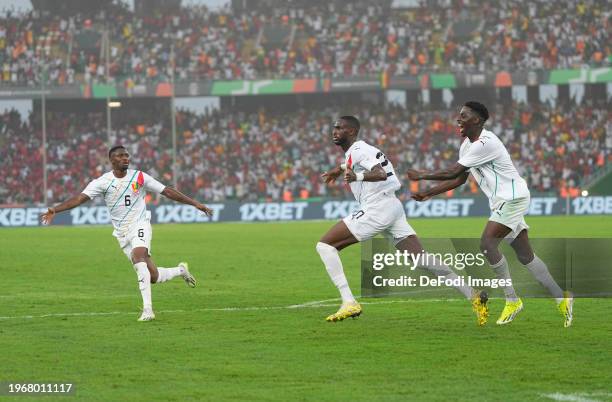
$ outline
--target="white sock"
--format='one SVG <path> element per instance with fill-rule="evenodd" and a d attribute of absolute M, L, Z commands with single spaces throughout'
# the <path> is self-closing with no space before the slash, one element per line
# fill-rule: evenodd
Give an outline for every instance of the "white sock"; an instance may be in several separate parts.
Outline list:
<path fill-rule="evenodd" d="M 133 265 L 134 269 L 137 273 L 139 288 L 142 296 L 144 309 L 152 309 L 152 304 L 150 274 L 146 262 L 141 262 Z"/>
<path fill-rule="evenodd" d="M 538 256 L 534 254 L 534 259 L 529 263 L 525 265 L 538 281 L 546 288 L 547 288 L 556 300 L 559 304 L 563 299 L 563 292 L 562 290 L 555 281 L 550 274 L 548 269 L 546 265 Z"/>
<path fill-rule="evenodd" d="M 495 274 L 497 279 L 504 279 L 506 283 L 511 282 L 511 278 L 509 273 L 509 269 L 507 261 L 503 253 L 501 260 L 497 263 L 491 266 Z M 515 302 L 519 299 L 512 285 L 502 287 L 506 300 L 506 301 Z"/>
<path fill-rule="evenodd" d="M 182 267 L 178 267 L 168 268 L 158 267 L 158 272 L 159 274 L 156 283 L 160 283 L 168 281 L 178 276 L 180 276 L 184 273 L 184 269 Z"/>
<path fill-rule="evenodd" d="M 316 249 L 320 256 L 332 281 L 340 292 L 343 304 L 356 301 L 350 289 L 344 273 L 338 250 L 334 247 L 319 241 L 316 246 Z"/>
<path fill-rule="evenodd" d="M 440 260 L 435 258 L 434 254 L 425 253 L 422 259 L 425 263 L 421 265 L 433 273 L 437 276 L 444 276 L 446 279 L 453 280 L 453 283 L 457 283 L 458 275 L 454 272 L 446 265 Z M 472 287 L 464 284 L 456 285 L 458 286 L 453 285 L 453 287 L 463 294 L 467 299 L 471 299 L 475 291 Z"/>

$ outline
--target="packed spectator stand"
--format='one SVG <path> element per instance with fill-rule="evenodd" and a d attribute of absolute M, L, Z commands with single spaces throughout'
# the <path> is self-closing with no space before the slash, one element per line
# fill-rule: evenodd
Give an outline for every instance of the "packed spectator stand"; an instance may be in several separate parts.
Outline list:
<path fill-rule="evenodd" d="M 406 2 L 417 6 L 392 9 L 392 1 L 300 0 L 272 3 L 266 0 L 261 7 L 213 10 L 197 5 L 184 6 L 171 12 L 139 14 L 118 1 L 92 13 L 50 13 L 35 9 L 26 13 L 5 13 L 0 22 L 0 88 L 51 85 L 111 83 L 125 87 L 169 81 L 172 74 L 176 80 L 199 81 L 266 78 L 351 77 L 385 74 L 392 76 L 415 75 L 425 72 L 459 72 L 524 71 L 611 66 L 611 12 L 606 2 L 591 0 L 473 2 L 465 0 L 435 0 Z M 178 185 L 181 190 L 208 200 L 287 200 L 325 196 L 348 196 L 343 185 L 324 187 L 320 180 L 321 170 L 336 164 L 342 153 L 330 142 L 331 126 L 338 110 L 323 108 L 281 113 L 265 107 L 258 112 L 234 112 L 224 108 L 202 114 L 179 109 L 176 116 L 178 136 Z M 533 191 L 575 196 L 580 186 L 610 163 L 612 144 L 612 113 L 606 100 L 587 100 L 577 105 L 571 102 L 518 104 L 493 107 L 490 128 L 501 137 Z M 121 142 L 130 148 L 133 165 L 154 175 L 167 184 L 173 181 L 169 111 L 141 108 L 113 113 L 113 138 L 108 138 L 104 112 L 47 111 L 47 163 L 49 203 L 81 190 L 90 179 L 108 170 L 107 145 Z M 410 183 L 405 176 L 407 168 L 438 168 L 455 162 L 460 139 L 456 132 L 454 111 L 423 107 L 403 107 L 363 104 L 354 106 L 352 112 L 363 121 L 362 137 L 384 150 L 405 183 L 403 197 L 423 183 Z M 42 203 L 43 197 L 43 156 L 40 111 L 24 116 L 11 110 L 0 115 L 0 204 Z M 478 188 L 471 182 L 458 192 L 475 193 Z"/>
<path fill-rule="evenodd" d="M 401 75 L 448 71 L 485 72 L 609 66 L 611 54 L 610 25 L 611 11 L 606 2 L 591 0 L 473 2 L 460 0 L 427 1 L 423 7 L 392 9 L 389 1 L 316 1 L 281 2 L 278 6 L 237 11 L 229 9 L 210 10 L 203 6 L 185 6 L 173 13 L 144 16 L 133 12 L 119 2 L 93 15 L 47 15 L 38 10 L 16 15 L 9 14 L 0 20 L 0 85 L 40 86 L 45 68 L 47 85 L 110 82 L 128 87 L 144 83 L 169 81 L 172 54 L 176 80 L 244 79 L 290 77 L 298 78 L 376 75 L 383 73 Z"/>
<path fill-rule="evenodd" d="M 336 186 L 325 187 L 319 174 L 340 162 L 343 152 L 331 142 L 332 123 L 338 111 L 324 108 L 319 110 L 300 110 L 290 113 L 262 109 L 257 113 L 211 111 L 205 115 L 183 110 L 177 112 L 178 186 L 180 190 L 208 201 L 239 200 L 288 200 L 326 196 L 350 197 L 347 188 L 339 181 Z M 612 112 L 605 102 L 595 103 L 586 100 L 582 105 L 519 104 L 491 107 L 492 117 L 488 128 L 497 133 L 506 145 L 522 175 L 526 178 L 532 191 L 567 195 L 612 161 Z M 172 183 L 172 145 L 169 120 L 158 109 L 119 112 L 114 118 L 115 137 L 108 140 L 104 113 L 49 112 L 47 122 L 48 199 L 57 202 L 83 189 L 88 181 L 110 169 L 107 157 L 108 143 L 124 143 L 132 154 L 132 166 L 148 172 L 168 184 Z M 361 104 L 352 111 L 362 122 L 361 137 L 382 149 L 393 163 L 404 186 L 402 195 L 406 199 L 408 190 L 417 190 L 418 183 L 410 183 L 405 174 L 408 168 L 440 168 L 456 162 L 461 139 L 455 125 L 456 112 L 388 106 L 382 107 Z M 34 114 L 23 120 L 16 111 L 0 114 L 0 178 L 0 204 L 41 203 L 43 199 L 42 142 L 40 115 Z M 468 183 L 457 192 L 470 194 L 478 192 L 474 183 Z"/>

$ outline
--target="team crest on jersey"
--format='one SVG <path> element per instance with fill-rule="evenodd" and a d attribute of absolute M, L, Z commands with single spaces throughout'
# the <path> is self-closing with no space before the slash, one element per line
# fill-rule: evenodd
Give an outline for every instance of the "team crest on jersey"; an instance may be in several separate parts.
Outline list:
<path fill-rule="evenodd" d="M 132 189 L 134 193 L 138 193 L 140 189 L 144 184 L 144 177 L 142 172 L 139 172 L 138 176 L 136 181 L 132 182 Z"/>

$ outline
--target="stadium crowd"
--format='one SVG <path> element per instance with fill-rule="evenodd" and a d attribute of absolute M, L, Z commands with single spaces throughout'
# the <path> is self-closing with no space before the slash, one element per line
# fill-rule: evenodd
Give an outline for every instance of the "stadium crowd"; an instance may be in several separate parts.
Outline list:
<path fill-rule="evenodd" d="M 238 200 L 289 200 L 325 196 L 349 196 L 345 185 L 327 187 L 322 184 L 319 174 L 340 162 L 343 153 L 330 140 L 335 111 L 326 109 L 315 111 L 300 110 L 294 113 L 280 113 L 262 109 L 257 113 L 232 113 L 217 111 L 199 114 L 183 110 L 177 113 L 178 188 L 207 201 Z M 597 105 L 587 101 L 581 105 L 515 104 L 510 107 L 499 106 L 492 110 L 490 129 L 500 136 L 533 191 L 563 194 L 575 190 L 596 171 L 612 161 L 612 112 L 605 103 Z M 50 112 L 47 119 L 48 143 L 48 202 L 57 202 L 83 189 L 88 181 L 109 169 L 107 157 L 108 144 L 122 143 L 127 146 L 132 156 L 132 165 L 149 173 L 167 184 L 172 184 L 172 153 L 169 112 L 154 109 L 114 113 L 114 137 L 108 140 L 104 113 L 66 113 Z M 362 105 L 350 111 L 362 120 L 361 137 L 382 149 L 393 163 L 404 185 L 402 197 L 406 198 L 409 190 L 415 191 L 422 182 L 410 183 L 405 174 L 408 168 L 439 168 L 455 163 L 461 140 L 456 130 L 454 111 L 416 110 L 394 106 L 380 107 Z M 0 176 L 5 179 L 0 185 L 0 204 L 41 203 L 43 198 L 41 115 L 32 114 L 24 121 L 15 110 L 0 115 Z M 457 190 L 470 193 L 479 191 L 473 182 Z"/>
<path fill-rule="evenodd" d="M 351 2 L 337 0 L 287 3 L 281 2 L 275 7 L 233 12 L 227 8 L 213 11 L 198 5 L 185 6 L 175 13 L 140 17 L 119 2 L 97 15 L 44 16 L 37 10 L 17 15 L 7 14 L 0 22 L 0 85 L 40 85 L 43 64 L 48 67 L 47 82 L 53 85 L 106 82 L 108 74 L 112 82 L 129 87 L 140 84 L 168 81 L 171 54 L 174 47 L 176 80 L 245 79 L 280 77 L 303 77 L 376 75 L 385 72 L 391 75 L 417 74 L 423 71 L 435 72 L 521 70 L 609 66 L 611 54 L 610 25 L 611 12 L 606 2 L 594 0 L 527 1 L 523 0 L 497 1 L 483 3 L 454 0 L 427 1 L 421 7 L 406 9 L 391 9 L 388 2 L 373 3 L 363 0 Z M 110 57 L 107 72 L 106 53 Z"/>

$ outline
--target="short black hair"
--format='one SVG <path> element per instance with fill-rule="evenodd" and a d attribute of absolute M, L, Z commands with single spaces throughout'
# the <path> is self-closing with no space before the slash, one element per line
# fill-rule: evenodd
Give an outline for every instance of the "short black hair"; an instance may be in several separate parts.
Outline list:
<path fill-rule="evenodd" d="M 122 145 L 116 145 L 109 149 L 108 156 L 110 160 L 110 158 L 113 152 L 114 152 L 119 149 L 124 149 L 126 148 Z"/>
<path fill-rule="evenodd" d="M 487 109 L 482 103 L 475 101 L 469 101 L 464 104 L 464 106 L 468 107 L 478 114 L 481 118 L 484 124 L 489 118 L 489 113 Z"/>
<path fill-rule="evenodd" d="M 341 116 L 340 119 L 345 121 L 350 127 L 355 128 L 358 133 L 360 129 L 360 124 L 359 120 L 356 117 L 349 115 L 345 116 Z"/>

